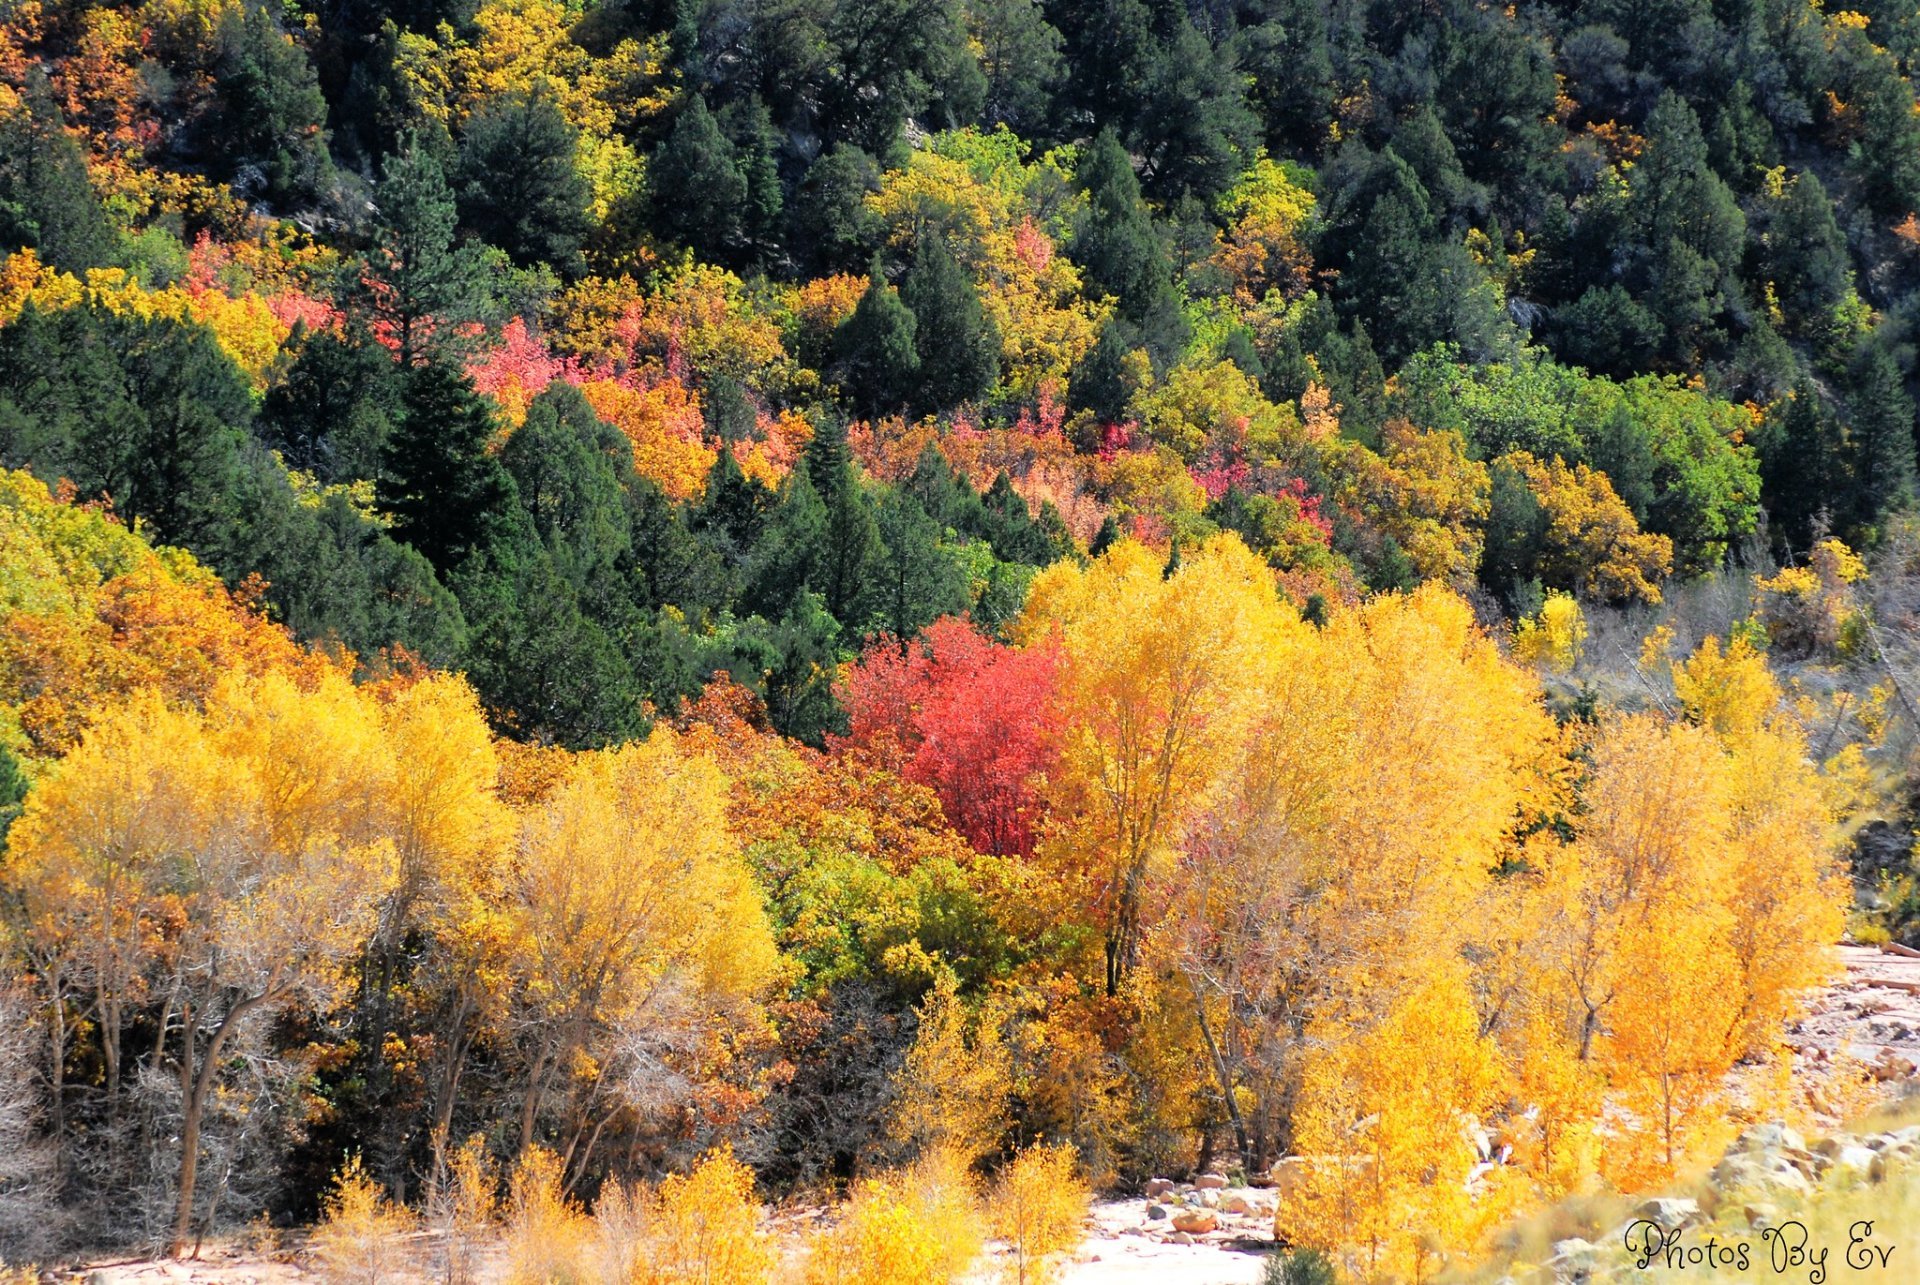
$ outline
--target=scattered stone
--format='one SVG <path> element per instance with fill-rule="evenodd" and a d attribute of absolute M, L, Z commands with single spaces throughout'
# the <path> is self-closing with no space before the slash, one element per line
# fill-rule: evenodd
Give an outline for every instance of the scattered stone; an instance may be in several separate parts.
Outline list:
<path fill-rule="evenodd" d="M 1756 1232 L 1765 1230 L 1778 1225 L 1780 1218 L 1779 1210 L 1771 1204 L 1763 1202 L 1747 1203 L 1743 1208 L 1743 1214 L 1749 1227 Z"/>
<path fill-rule="evenodd" d="M 1783 1124 L 1775 1122 L 1756 1126 L 1745 1131 L 1731 1145 L 1728 1151 L 1746 1153 L 1786 1149 L 1805 1151 L 1805 1139 L 1796 1131 Z"/>
<path fill-rule="evenodd" d="M 1202 1234 L 1214 1231 L 1218 1225 L 1217 1215 L 1210 1209 L 1194 1209 L 1181 1211 L 1173 1216 L 1173 1225 L 1177 1233 Z"/>
<path fill-rule="evenodd" d="M 1195 1243 L 1193 1235 L 1182 1232 L 1176 1232 L 1166 1238 L 1167 1243 L 1182 1245 L 1190 1245 Z"/>
<path fill-rule="evenodd" d="M 1197 1190 L 1217 1190 L 1224 1189 L 1228 1184 L 1227 1178 L 1223 1175 L 1216 1173 L 1200 1174 L 1192 1183 Z"/>
<path fill-rule="evenodd" d="M 1856 1179 L 1870 1178 L 1871 1167 L 1881 1159 L 1869 1148 L 1857 1144 L 1840 1147 L 1832 1156 L 1828 1179 L 1850 1177 Z"/>
<path fill-rule="evenodd" d="M 1245 1197 L 1237 1194 L 1232 1194 L 1222 1198 L 1219 1205 L 1221 1211 L 1230 1215 L 1248 1215 L 1255 1212 L 1255 1208 L 1252 1202 Z"/>
<path fill-rule="evenodd" d="M 1152 1204 L 1147 1208 L 1146 1215 L 1149 1220 L 1163 1220 L 1169 1217 L 1169 1209 L 1159 1204 Z"/>
<path fill-rule="evenodd" d="M 1172 1193 L 1175 1188 L 1175 1183 L 1169 1179 L 1161 1178 L 1153 1178 L 1147 1182 L 1144 1193 L 1148 1199 L 1155 1199 Z"/>
<path fill-rule="evenodd" d="M 1219 1206 L 1221 1197 L 1217 1191 L 1212 1189 L 1197 1190 L 1193 1196 L 1193 1200 L 1200 1206 L 1211 1209 Z"/>
<path fill-rule="evenodd" d="M 1691 1226 L 1704 1220 L 1698 1201 L 1682 1198 L 1655 1198 L 1644 1202 L 1637 1211 L 1639 1216 L 1652 1222 L 1669 1231 Z"/>

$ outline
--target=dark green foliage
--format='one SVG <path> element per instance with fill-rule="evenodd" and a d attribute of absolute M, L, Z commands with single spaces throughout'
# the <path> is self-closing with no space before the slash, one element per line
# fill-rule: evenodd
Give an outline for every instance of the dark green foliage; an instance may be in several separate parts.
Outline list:
<path fill-rule="evenodd" d="M 1695 112 L 1672 92 L 1663 95 L 1648 119 L 1645 151 L 1633 172 L 1627 211 L 1630 246 L 1628 285 L 1667 331 L 1666 356 L 1683 364 L 1719 340 L 1722 314 L 1735 303 L 1740 288 L 1734 275 L 1744 247 L 1745 221 L 1731 191 L 1708 165 L 1708 154 Z"/>
<path fill-rule="evenodd" d="M 512 736 L 582 749 L 617 743 L 645 732 L 640 692 L 629 667 L 608 634 L 582 612 L 571 586 L 525 529 L 499 540 L 463 564 L 452 581 L 471 626 L 465 669 L 497 723 Z"/>
<path fill-rule="evenodd" d="M 1245 104 L 1243 78 L 1236 67 L 1232 45 L 1212 46 L 1184 15 L 1176 22 L 1172 38 L 1153 60 L 1152 71 L 1138 92 L 1134 126 L 1128 131 L 1129 142 L 1143 158 L 1146 189 L 1162 202 L 1189 195 L 1210 199 L 1233 181 L 1258 137 L 1258 123 Z"/>
<path fill-rule="evenodd" d="M 394 535 L 419 551 L 444 575 L 496 538 L 514 500 L 514 483 L 489 448 L 496 428 L 486 404 L 474 391 L 470 380 L 454 366 L 435 360 L 406 372 L 396 425 L 388 442 L 378 493 L 381 507 L 392 516 Z"/>
<path fill-rule="evenodd" d="M 427 664 L 445 668 L 459 663 L 465 640 L 465 625 L 459 605 L 420 552 L 395 541 L 372 516 L 357 511 L 344 493 L 336 490 L 312 497 L 295 497 L 281 468 L 256 450 L 244 462 L 233 495 L 234 524 L 215 565 L 231 581 L 256 573 L 268 583 L 267 600 L 277 616 L 301 637 L 337 641 L 367 660 L 386 647 L 400 645 Z"/>
<path fill-rule="evenodd" d="M 1317 156 L 1327 137 L 1332 120 L 1335 78 L 1327 36 L 1327 23 L 1319 0 L 1265 0 L 1257 6 L 1258 20 L 1241 28 L 1241 67 L 1251 77 L 1250 102 L 1262 123 L 1269 149 L 1278 155 Z"/>
<path fill-rule="evenodd" d="M 577 134 L 548 93 L 512 92 L 487 101 L 469 120 L 461 139 L 455 185 L 460 220 L 522 267 L 543 262 L 569 274 L 581 267 L 580 250 L 593 226 L 587 210 L 592 190 L 576 166 Z"/>
<path fill-rule="evenodd" d="M 485 257 L 475 246 L 455 241 L 458 213 L 440 161 L 417 139 L 409 137 L 401 151 L 387 160 L 374 195 L 378 224 L 362 277 L 351 294 L 365 318 L 391 338 L 403 366 L 411 366 L 436 351 L 456 352 L 461 346 L 461 328 L 491 316 L 492 304 Z"/>
<path fill-rule="evenodd" d="M 722 372 L 708 378 L 703 401 L 703 414 L 708 431 L 723 442 L 737 443 L 752 437 L 757 429 L 759 410 L 742 382 Z"/>
<path fill-rule="evenodd" d="M 292 362 L 263 398 L 258 430 L 263 443 L 280 452 L 289 467 L 313 473 L 324 482 L 377 477 L 399 397 L 401 378 L 388 353 L 366 336 L 323 330 L 295 337 Z"/>
<path fill-rule="evenodd" d="M 1847 395 L 1855 490 L 1850 515 L 1856 524 L 1871 527 L 1893 508 L 1911 504 L 1915 497 L 1915 407 L 1904 386 L 1899 367 L 1883 345 L 1869 343 L 1848 372 Z"/>
<path fill-rule="evenodd" d="M 1787 555 L 1804 555 L 1820 536 L 1832 532 L 1837 519 L 1845 520 L 1837 508 L 1853 490 L 1845 434 L 1840 419 L 1812 381 L 1803 379 L 1788 397 L 1772 406 L 1757 435 L 1770 534 L 1777 551 Z"/>
<path fill-rule="evenodd" d="M 1788 186 L 1764 235 L 1766 271 L 1776 290 L 1780 308 L 1794 332 L 1804 334 L 1816 328 L 1831 308 L 1844 297 L 1851 283 L 1851 267 L 1846 244 L 1825 189 L 1816 175 L 1809 171 L 1798 175 Z"/>
<path fill-rule="evenodd" d="M 223 550 L 231 510 L 229 499 L 253 411 L 246 380 L 203 327 L 161 319 L 143 320 L 87 305 L 45 314 L 29 306 L 13 324 L 0 330 L 0 464 L 30 468 L 50 483 L 68 477 L 84 497 L 109 497 L 120 516 L 143 525 L 156 543 L 183 545 L 205 555 Z"/>
<path fill-rule="evenodd" d="M 676 118 L 671 132 L 652 157 L 648 172 L 653 225 L 662 235 L 687 246 L 708 259 L 739 253 L 747 239 L 749 181 L 742 171 L 736 150 L 701 97 L 694 94 Z"/>
<path fill-rule="evenodd" d="M 1111 131 L 1100 134 L 1083 156 L 1075 176 L 1076 185 L 1087 195 L 1088 207 L 1069 247 L 1073 260 L 1081 266 L 1089 290 L 1114 297 L 1120 317 L 1131 324 L 1156 363 L 1168 363 L 1185 343 L 1189 332 L 1172 279 L 1171 262 L 1142 200 L 1140 184 L 1128 157 Z"/>
<path fill-rule="evenodd" d="M 1060 34 L 1046 19 L 1043 6 L 1036 0 L 976 0 L 968 6 L 970 24 L 981 45 L 980 58 L 985 84 L 981 115 L 983 125 L 1005 125 L 1026 137 L 1045 129 L 1050 95 L 1063 71 Z"/>
<path fill-rule="evenodd" d="M 900 640 L 909 640 L 939 617 L 963 612 L 969 604 L 968 574 L 942 543 L 943 530 L 924 510 L 909 490 L 897 487 L 884 492 L 877 506 L 876 527 L 882 545 L 874 575 L 878 629 Z"/>
<path fill-rule="evenodd" d="M 856 271 L 870 259 L 883 234 L 879 218 L 865 204 L 865 197 L 880 188 L 880 169 L 871 156 L 850 144 L 841 144 L 822 154 L 808 169 L 788 210 L 788 241 L 801 266 L 812 272 Z"/>
<path fill-rule="evenodd" d="M 777 253 L 784 208 L 784 196 L 776 161 L 782 138 L 774 128 L 766 106 L 757 95 L 731 105 L 721 114 L 721 124 L 735 146 L 736 165 L 745 184 L 744 206 L 739 216 L 741 245 L 735 250 L 740 261 L 753 264 Z"/>
<path fill-rule="evenodd" d="M 240 192 L 276 203 L 310 202 L 325 193 L 333 178 L 325 128 L 327 109 L 314 69 L 305 51 L 285 32 L 266 4 L 256 0 L 226 12 L 219 27 L 210 112 L 199 127 L 221 172 Z"/>
<path fill-rule="evenodd" d="M 973 282 L 953 256 L 943 236 L 932 231 L 923 237 L 900 289 L 900 300 L 914 317 L 913 338 L 918 367 L 913 400 L 918 412 L 931 413 L 982 398 L 998 378 L 999 335 L 986 316 Z"/>
<path fill-rule="evenodd" d="M 835 334 L 836 358 L 842 384 L 855 410 L 870 417 L 901 410 L 917 396 L 920 359 L 916 343 L 917 319 L 887 280 L 882 265 L 875 259 L 868 285 L 855 309 Z"/>
<path fill-rule="evenodd" d="M 558 381 L 529 403 L 525 421 L 509 438 L 498 459 L 513 481 L 517 499 L 555 570 L 582 598 L 604 597 L 616 591 L 609 582 L 630 546 L 630 520 L 623 480 L 632 480 L 631 449 L 626 438 L 600 421 L 574 386 Z"/>
<path fill-rule="evenodd" d="M 43 74 L 36 72 L 30 79 L 20 107 L 0 118 L 0 244 L 8 248 L 33 247 L 43 262 L 74 274 L 118 261 L 123 253 L 121 238 L 91 185 L 80 146 L 67 134 Z"/>

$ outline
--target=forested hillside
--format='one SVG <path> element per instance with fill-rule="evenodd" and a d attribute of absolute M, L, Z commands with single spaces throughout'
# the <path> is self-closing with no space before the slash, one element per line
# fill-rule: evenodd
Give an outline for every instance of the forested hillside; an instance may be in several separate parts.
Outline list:
<path fill-rule="evenodd" d="M 15 0 L 0 7 L 0 996 L 0 1259 L 107 1242 L 172 1246 L 255 1219 L 400 1218 L 374 1192 L 449 1219 L 631 1200 L 656 1211 L 858 1185 L 808 1267 L 818 1281 L 949 1280 L 976 1181 L 1061 1187 L 1317 1156 L 1277 1227 L 1357 1280 L 1422 1279 L 1512 1212 L 1604 1181 L 1629 1189 L 1671 1177 L 1793 1076 L 1778 1036 L 1846 920 L 1854 832 L 1869 936 L 1920 927 L 1907 800 L 1915 795 L 1915 314 L 1920 311 L 1920 13 L 1872 0 L 1601 0 L 1516 6 L 1345 0 L 410 0 L 409 4 Z M 921 1235 L 947 1248 L 912 1269 L 870 1257 Z M 1462 1139 L 1479 1121 L 1511 1147 L 1490 1167 Z"/>

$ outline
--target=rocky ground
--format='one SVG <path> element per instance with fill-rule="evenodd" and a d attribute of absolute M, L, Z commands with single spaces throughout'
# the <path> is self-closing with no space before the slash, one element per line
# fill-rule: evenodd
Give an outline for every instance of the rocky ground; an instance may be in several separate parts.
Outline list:
<path fill-rule="evenodd" d="M 1191 1182 L 1156 1179 L 1139 1198 L 1102 1200 L 1093 1208 L 1084 1245 L 1060 1278 L 1068 1285 L 1239 1285 L 1260 1281 L 1271 1249 L 1275 1192 L 1269 1188 L 1231 1186 L 1222 1175 L 1201 1175 Z M 1920 1053 L 1920 960 L 1862 947 L 1837 947 L 1843 971 L 1836 983 L 1820 993 L 1786 1035 L 1795 1058 L 1794 1083 L 1818 1129 L 1831 1130 L 1869 1105 L 1857 1089 L 1842 1089 L 1864 1063 L 1878 1085 L 1872 1095 L 1890 1098 L 1915 1089 Z M 1920 1126 L 1862 1136 L 1834 1134 L 1809 1147 L 1800 1135 L 1779 1125 L 1761 1125 L 1742 1134 L 1696 1195 L 1647 1201 L 1634 1216 L 1683 1229 L 1711 1226 L 1729 1234 L 1757 1234 L 1788 1210 L 1831 1188 L 1878 1185 L 1893 1166 L 1920 1165 Z M 93 1285 L 288 1285 L 315 1280 L 303 1267 L 295 1245 L 278 1254 L 226 1244 L 208 1247 L 197 1262 L 114 1261 L 95 1261 L 66 1279 Z M 1595 1224 L 1582 1235 L 1558 1235 L 1528 1247 L 1518 1232 L 1505 1257 L 1521 1280 L 1600 1280 L 1626 1263 L 1617 1236 Z M 1913 1209 L 1906 1266 L 1913 1274 L 1886 1276 L 1887 1280 L 1920 1281 L 1920 1208 Z M 996 1278 L 990 1261 L 978 1275 L 981 1282 Z M 422 1243 L 419 1259 L 431 1259 L 431 1247 Z"/>

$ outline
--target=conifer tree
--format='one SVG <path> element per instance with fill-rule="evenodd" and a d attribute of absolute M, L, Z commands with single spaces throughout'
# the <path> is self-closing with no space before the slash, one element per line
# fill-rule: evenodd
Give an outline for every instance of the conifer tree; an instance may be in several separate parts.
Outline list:
<path fill-rule="evenodd" d="M 80 147 L 67 132 L 43 72 L 35 66 L 17 105 L 0 117 L 0 244 L 8 248 L 33 247 L 42 261 L 67 272 L 78 273 L 118 261 L 123 251 L 122 240 L 93 188 Z"/>
<path fill-rule="evenodd" d="M 378 491 L 381 506 L 394 518 L 394 534 L 421 552 L 444 575 L 497 536 L 514 501 L 513 481 L 489 449 L 494 433 L 493 417 L 465 374 L 442 360 L 432 360 L 407 372 L 395 427 L 388 444 Z"/>
<path fill-rule="evenodd" d="M 748 178 L 741 173 L 737 151 L 698 93 L 692 94 L 674 122 L 672 130 L 653 155 L 648 174 L 655 229 L 709 259 L 722 257 L 742 243 L 749 190 Z"/>
<path fill-rule="evenodd" d="M 577 167 L 578 134 L 549 93 L 517 91 L 491 98 L 468 121 L 461 141 L 457 173 L 458 207 L 462 220 L 489 243 L 505 251 L 517 265 L 548 264 L 567 274 L 579 269 L 581 249 L 593 226 L 588 210 L 592 189 Z"/>
<path fill-rule="evenodd" d="M 998 335 L 985 313 L 972 280 L 954 258 L 944 236 L 932 231 L 923 236 L 900 289 L 901 300 L 914 317 L 914 343 L 918 361 L 915 404 L 921 413 L 932 413 L 984 397 L 998 377 Z"/>
<path fill-rule="evenodd" d="M 916 347 L 917 318 L 887 281 L 883 267 L 877 257 L 871 269 L 868 285 L 852 313 L 835 333 L 835 350 L 843 384 L 856 411 L 869 417 L 899 411 L 914 398 L 920 358 Z"/>
<path fill-rule="evenodd" d="M 1083 154 L 1075 176 L 1076 186 L 1086 195 L 1088 206 L 1071 244 L 1071 256 L 1082 267 L 1087 289 L 1115 297 L 1119 316 L 1137 327 L 1142 342 L 1158 364 L 1170 361 L 1185 343 L 1189 332 L 1172 279 L 1171 263 L 1143 203 L 1139 180 L 1115 134 L 1105 130 Z"/>
<path fill-rule="evenodd" d="M 1855 361 L 1848 375 L 1849 438 L 1854 486 L 1853 519 L 1862 525 L 1874 525 L 1890 510 L 1913 500 L 1915 491 L 1914 403 L 1907 393 L 1896 362 L 1883 345 L 1871 342 Z"/>
<path fill-rule="evenodd" d="M 387 160 L 374 199 L 378 214 L 374 243 L 355 296 L 373 324 L 390 338 L 402 366 L 412 367 L 439 351 L 457 351 L 466 341 L 466 328 L 491 316 L 492 304 L 484 256 L 476 247 L 456 241 L 456 205 L 440 163 L 420 140 L 409 136 L 401 150 Z"/>

